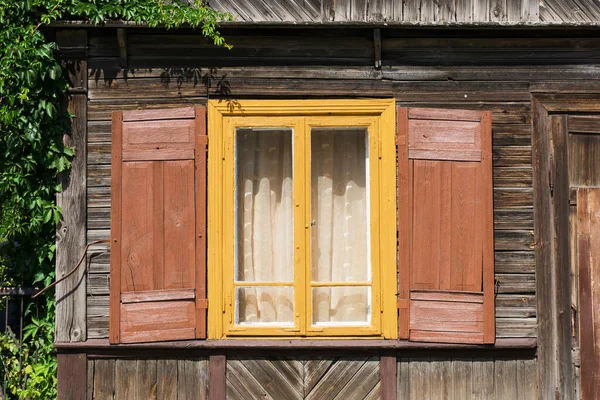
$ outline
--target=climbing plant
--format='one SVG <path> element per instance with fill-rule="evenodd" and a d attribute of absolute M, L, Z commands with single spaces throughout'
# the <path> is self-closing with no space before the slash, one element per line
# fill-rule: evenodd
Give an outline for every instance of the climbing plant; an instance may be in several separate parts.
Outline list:
<path fill-rule="evenodd" d="M 54 278 L 55 231 L 62 214 L 55 202 L 55 194 L 60 191 L 57 177 L 68 170 L 75 150 L 63 144 L 63 135 L 68 132 L 71 117 L 65 108 L 65 97 L 68 84 L 62 72 L 57 46 L 45 35 L 48 25 L 58 20 L 83 20 L 93 24 L 102 24 L 109 20 L 129 21 L 153 27 L 175 28 L 184 25 L 198 29 L 217 46 L 228 46 L 218 30 L 219 21 L 231 20 L 231 15 L 213 10 L 200 0 L 0 0 L 0 117 L 0 287 L 15 286 L 34 287 L 48 285 Z M 50 293 L 36 303 L 26 301 L 26 322 L 22 346 L 10 328 L 0 335 L 0 384 L 7 382 L 9 398 L 47 399 L 56 397 L 56 362 L 52 354 L 54 319 L 54 294 Z"/>

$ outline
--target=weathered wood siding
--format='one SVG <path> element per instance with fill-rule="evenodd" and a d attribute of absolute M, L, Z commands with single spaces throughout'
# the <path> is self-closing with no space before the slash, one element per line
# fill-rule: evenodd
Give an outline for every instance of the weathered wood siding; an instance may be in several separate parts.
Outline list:
<path fill-rule="evenodd" d="M 536 337 L 536 317 L 531 144 L 531 92 L 555 90 L 586 91 L 600 88 L 600 75 L 591 63 L 600 60 L 600 41 L 594 31 L 548 32 L 507 31 L 502 37 L 498 31 L 453 31 L 439 40 L 439 31 L 382 31 L 382 70 L 375 69 L 372 30 L 273 30 L 266 31 L 233 31 L 225 33 L 228 40 L 236 46 L 233 50 L 215 49 L 198 35 L 132 30 L 127 32 L 128 69 L 121 69 L 116 33 L 108 30 L 94 31 L 89 43 L 88 157 L 88 240 L 108 238 L 110 210 L 110 111 L 146 108 L 180 107 L 207 103 L 207 99 L 327 97 L 396 97 L 399 106 L 492 110 L 495 236 L 496 332 L 498 338 Z M 105 338 L 108 332 L 108 254 L 92 256 L 88 281 L 88 337 Z"/>
<path fill-rule="evenodd" d="M 87 400 L 111 400 L 126 399 L 131 400 L 166 399 L 208 399 L 208 358 L 157 358 L 129 358 L 125 359 L 103 358 L 88 359 Z"/>
<path fill-rule="evenodd" d="M 276 2 L 267 0 L 255 0 L 244 2 L 232 0 L 210 0 L 209 4 L 215 9 L 230 12 L 238 22 L 291 22 L 320 23 L 343 22 L 369 22 L 436 24 L 498 22 L 536 22 L 540 20 L 539 11 L 541 7 L 538 0 L 442 0 L 438 1 L 428 0 L 322 0 L 284 0 Z M 592 0 L 578 0 L 581 4 L 592 3 Z M 543 21 L 561 21 L 561 19 L 547 19 Z M 560 13 L 555 13 L 556 17 L 562 17 Z M 569 16 L 568 22 L 574 17 Z M 551 3 L 559 2 L 555 0 Z"/>
<path fill-rule="evenodd" d="M 397 399 L 443 399 L 452 400 L 475 399 L 479 400 L 488 399 L 521 399 L 525 400 L 535 399 L 537 394 L 536 381 L 536 360 L 526 359 L 470 358 L 466 357 L 446 358 L 432 358 L 422 357 L 406 358 L 398 358 L 397 371 Z"/>
<path fill-rule="evenodd" d="M 336 399 L 360 400 L 382 398 L 380 356 L 335 357 L 331 356 L 234 356 L 228 355 L 226 359 L 226 398 L 231 399 L 317 399 L 321 400 Z M 496 399 L 527 400 L 537 398 L 535 360 L 528 354 L 508 359 L 491 355 L 473 358 L 469 355 L 430 356 L 427 352 L 418 356 L 400 356 L 396 358 L 397 378 L 394 382 L 397 399 L 426 399 L 437 400 Z M 210 387 L 208 377 L 210 363 L 207 358 L 98 358 L 90 357 L 87 366 L 87 399 L 191 399 L 222 398 L 216 387 Z"/>

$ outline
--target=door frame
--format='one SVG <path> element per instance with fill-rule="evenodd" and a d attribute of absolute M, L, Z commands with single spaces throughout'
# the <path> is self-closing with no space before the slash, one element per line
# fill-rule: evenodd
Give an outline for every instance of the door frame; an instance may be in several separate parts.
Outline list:
<path fill-rule="evenodd" d="M 574 397 L 572 357 L 571 350 L 571 290 L 570 279 L 569 207 L 568 135 L 567 113 L 600 113 L 600 93 L 532 93 L 532 147 L 534 206 L 535 249 L 536 259 L 536 286 L 538 333 L 538 399 L 569 399 Z"/>

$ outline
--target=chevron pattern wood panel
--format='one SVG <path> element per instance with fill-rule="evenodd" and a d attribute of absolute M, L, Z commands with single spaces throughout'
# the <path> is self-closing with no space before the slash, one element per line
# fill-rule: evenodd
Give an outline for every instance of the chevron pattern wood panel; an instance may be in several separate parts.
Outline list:
<path fill-rule="evenodd" d="M 600 2 L 596 0 L 540 0 L 539 13 L 540 21 L 545 22 L 598 22 L 600 19 Z"/>
<path fill-rule="evenodd" d="M 261 399 L 290 400 L 302 399 L 323 400 L 341 399 L 345 400 L 380 399 L 379 357 L 337 358 L 330 357 L 302 358 L 262 358 L 228 357 L 227 366 L 227 398 L 236 400 Z"/>

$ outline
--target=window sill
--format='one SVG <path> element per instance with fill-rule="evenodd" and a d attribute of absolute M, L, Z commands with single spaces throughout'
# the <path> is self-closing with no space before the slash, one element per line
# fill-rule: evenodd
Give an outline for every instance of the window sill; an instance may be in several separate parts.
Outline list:
<path fill-rule="evenodd" d="M 107 339 L 91 339 L 85 342 L 55 343 L 54 348 L 58 353 L 71 352 L 88 352 L 101 353 L 108 350 L 118 351 L 159 349 L 164 350 L 207 350 L 211 351 L 226 350 L 351 350 L 373 351 L 382 350 L 412 350 L 427 349 L 456 350 L 463 349 L 467 350 L 522 349 L 535 349 L 537 345 L 537 338 L 506 338 L 497 339 L 495 345 L 481 345 L 434 343 L 418 343 L 405 340 L 341 339 L 236 339 L 200 340 L 110 345 Z"/>

